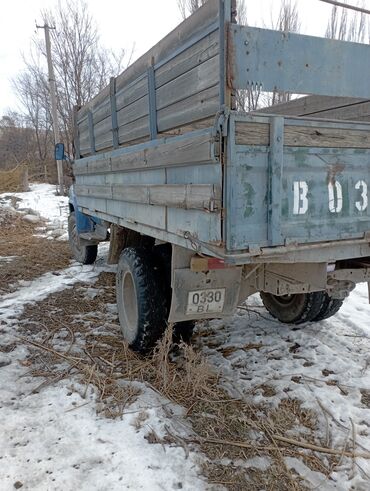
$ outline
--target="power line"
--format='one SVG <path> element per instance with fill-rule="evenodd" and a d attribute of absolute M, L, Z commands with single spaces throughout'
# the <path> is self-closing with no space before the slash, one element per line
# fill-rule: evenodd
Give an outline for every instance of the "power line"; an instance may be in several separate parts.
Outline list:
<path fill-rule="evenodd" d="M 319 0 L 319 1 L 327 3 L 333 5 L 352 10 L 363 13 L 369 15 L 370 15 L 370 10 L 365 9 L 361 7 L 356 6 L 347 4 L 339 1 L 333 0 Z"/>

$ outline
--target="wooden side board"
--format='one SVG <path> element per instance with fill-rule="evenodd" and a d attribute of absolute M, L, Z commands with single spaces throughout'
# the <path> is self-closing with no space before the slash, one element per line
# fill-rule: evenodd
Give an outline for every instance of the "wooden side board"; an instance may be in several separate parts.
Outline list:
<path fill-rule="evenodd" d="M 313 126 L 294 126 L 286 125 L 284 131 L 284 145 L 292 147 L 313 147 L 336 148 L 361 148 L 366 149 L 370 148 L 370 130 L 338 129 L 340 128 L 325 127 L 321 125 Z M 259 145 L 266 146 L 270 145 L 270 124 L 266 123 L 242 122 L 236 122 L 236 145 Z"/>
<path fill-rule="evenodd" d="M 187 138 L 172 138 L 167 141 L 163 140 L 152 146 L 144 145 L 136 147 L 130 147 L 78 160 L 74 165 L 74 173 L 76 176 L 94 174 L 102 174 L 110 172 L 124 172 L 143 169 L 147 170 L 162 167 L 168 167 L 180 165 L 186 165 L 195 162 L 202 164 L 214 161 L 212 139 L 210 130 Z"/>
<path fill-rule="evenodd" d="M 119 146 L 133 144 L 141 139 L 156 138 L 158 134 L 189 127 L 193 130 L 192 124 L 215 115 L 219 109 L 220 76 L 219 37 L 218 16 L 219 0 L 210 0 L 193 16 L 187 20 L 149 52 L 115 79 L 111 81 L 111 85 L 77 113 L 78 134 L 80 154 L 83 157 Z"/>
<path fill-rule="evenodd" d="M 357 99 L 340 97 L 318 96 L 307 96 L 301 98 L 295 99 L 283 104 L 279 104 L 267 108 L 263 108 L 255 112 L 255 114 L 261 113 L 282 115 L 289 116 L 313 116 L 317 118 L 333 119 L 353 121 L 370 121 L 370 101 L 362 99 Z"/>
<path fill-rule="evenodd" d="M 220 187 L 213 185 L 191 185 L 193 184 L 183 185 L 166 184 L 164 185 L 127 185 L 114 184 L 110 185 L 76 185 L 75 190 L 78 196 L 108 199 L 131 203 L 150 205 L 165 206 L 172 208 L 180 208 L 188 210 L 192 209 L 212 211 L 221 210 L 221 199 L 222 195 Z"/>

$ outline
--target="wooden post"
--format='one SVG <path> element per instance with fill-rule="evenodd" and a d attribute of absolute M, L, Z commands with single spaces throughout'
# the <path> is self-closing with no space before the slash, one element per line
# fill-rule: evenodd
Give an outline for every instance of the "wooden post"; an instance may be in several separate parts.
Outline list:
<path fill-rule="evenodd" d="M 124 249 L 126 241 L 126 230 L 118 225 L 112 223 L 110 231 L 110 244 L 108 258 L 108 264 L 117 264 L 122 250 Z"/>

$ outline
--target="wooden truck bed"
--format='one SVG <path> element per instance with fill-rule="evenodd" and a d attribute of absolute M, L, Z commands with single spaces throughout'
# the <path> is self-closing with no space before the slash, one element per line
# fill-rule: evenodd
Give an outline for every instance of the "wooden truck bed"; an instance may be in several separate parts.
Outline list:
<path fill-rule="evenodd" d="M 83 212 L 177 245 L 239 263 L 266 261 L 328 261 L 353 257 L 370 256 L 370 214 L 368 202 L 368 187 L 370 183 L 370 125 L 365 123 L 286 117 L 280 114 L 251 115 L 236 112 L 233 103 L 235 90 L 278 90 L 360 99 L 370 97 L 370 46 L 361 45 L 240 26 L 233 22 L 231 0 L 209 0 L 204 6 L 116 79 L 112 79 L 109 87 L 75 114 L 75 189 L 79 208 Z"/>

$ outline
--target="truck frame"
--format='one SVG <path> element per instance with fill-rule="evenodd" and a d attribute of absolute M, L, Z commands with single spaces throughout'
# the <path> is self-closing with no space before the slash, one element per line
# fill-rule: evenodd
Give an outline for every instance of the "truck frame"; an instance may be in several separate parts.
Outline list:
<path fill-rule="evenodd" d="M 117 263 L 117 302 L 123 335 L 133 349 L 144 352 L 152 348 L 170 322 L 178 339 L 190 337 L 195 320 L 231 316 L 240 303 L 258 291 L 270 313 L 283 322 L 297 324 L 325 319 L 335 314 L 357 282 L 370 282 L 370 209 L 368 199 L 370 180 L 370 124 L 366 122 L 289 114 L 289 103 L 275 113 L 273 108 L 252 113 L 239 112 L 235 102 L 237 91 L 287 91 L 297 94 L 311 94 L 323 100 L 338 98 L 360 101 L 370 98 L 370 46 L 237 25 L 234 0 L 210 0 L 119 76 L 89 103 L 75 111 L 75 183 L 71 189 L 69 228 L 71 246 L 75 256 L 82 264 L 95 261 L 98 242 L 110 239 L 110 260 Z"/>

